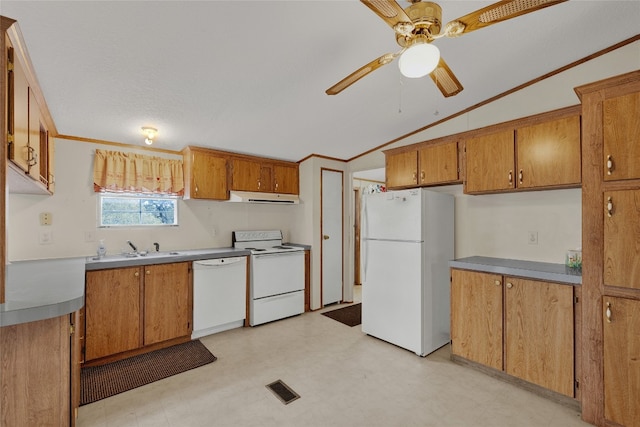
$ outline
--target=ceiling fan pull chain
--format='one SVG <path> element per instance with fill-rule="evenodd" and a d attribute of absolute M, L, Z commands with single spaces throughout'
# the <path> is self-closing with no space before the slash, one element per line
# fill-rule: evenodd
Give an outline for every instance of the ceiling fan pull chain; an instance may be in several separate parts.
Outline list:
<path fill-rule="evenodd" d="M 398 85 L 399 91 L 399 100 L 398 113 L 401 114 L 402 114 L 402 89 L 403 83 L 402 76 L 399 76 L 399 87 Z"/>

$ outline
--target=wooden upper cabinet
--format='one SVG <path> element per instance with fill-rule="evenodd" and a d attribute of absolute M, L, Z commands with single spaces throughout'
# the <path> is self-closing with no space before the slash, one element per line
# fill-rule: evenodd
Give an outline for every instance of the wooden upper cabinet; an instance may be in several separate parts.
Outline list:
<path fill-rule="evenodd" d="M 299 181 L 298 168 L 296 164 L 290 164 L 258 158 L 234 158 L 232 162 L 232 190 L 242 191 L 265 192 L 292 194 L 299 194 Z"/>
<path fill-rule="evenodd" d="M 509 374 L 570 397 L 574 396 L 574 324 L 573 291 L 572 286 L 515 278 L 505 277 L 505 372 Z"/>
<path fill-rule="evenodd" d="M 419 149 L 418 153 L 419 177 L 419 185 L 429 185 L 455 182 L 459 180 L 458 153 L 458 146 L 456 141 L 443 144 L 429 146 Z"/>
<path fill-rule="evenodd" d="M 616 297 L 604 296 L 602 301 L 603 344 L 604 384 L 604 417 L 608 420 L 622 426 L 640 426 L 640 406 L 637 401 L 640 394 L 640 341 L 640 301 Z"/>
<path fill-rule="evenodd" d="M 625 288 L 640 289 L 640 231 L 640 189 L 604 192 L 604 245 L 603 276 L 605 285 Z"/>
<path fill-rule="evenodd" d="M 416 186 L 418 183 L 417 175 L 418 161 L 418 156 L 417 151 L 413 150 L 411 151 L 389 154 L 386 157 L 386 186 L 389 188 L 396 188 L 410 186 Z"/>
<path fill-rule="evenodd" d="M 515 163 L 514 138 L 514 131 L 510 129 L 505 131 L 484 135 L 466 140 L 465 144 L 466 168 L 465 193 L 473 193 L 491 192 L 515 189 L 514 167 Z"/>
<path fill-rule="evenodd" d="M 274 192 L 288 194 L 299 194 L 299 172 L 298 167 L 275 164 L 273 168 L 274 186 Z"/>
<path fill-rule="evenodd" d="M 141 309 L 141 278 L 139 266 L 127 268 L 92 271 L 86 273 L 85 312 L 85 360 L 88 361 L 138 348 L 142 342 L 140 323 Z"/>
<path fill-rule="evenodd" d="M 452 354 L 460 356 L 464 358 L 499 370 L 503 370 L 503 296 L 502 275 L 491 274 L 452 269 L 451 274 L 451 334 Z"/>
<path fill-rule="evenodd" d="M 604 181 L 616 180 L 635 179 L 640 178 L 640 92 L 603 100 L 603 129 Z"/>
<path fill-rule="evenodd" d="M 144 276 L 144 346 L 188 335 L 191 333 L 192 306 L 190 301 L 192 297 L 190 283 L 189 262 L 176 263 L 143 266 Z"/>
<path fill-rule="evenodd" d="M 234 159 L 232 161 L 232 190 L 243 191 L 262 191 L 264 188 L 261 181 L 263 175 L 262 164 L 258 161 L 242 159 Z"/>
<path fill-rule="evenodd" d="M 417 175 L 418 161 L 418 155 L 417 151 L 413 150 L 404 152 L 389 154 L 386 155 L 386 187 L 391 189 L 417 185 L 418 183 Z"/>
<path fill-rule="evenodd" d="M 9 113 L 9 130 L 12 140 L 9 144 L 8 156 L 10 160 L 25 172 L 29 172 L 29 85 L 24 68 L 21 62 L 17 60 L 17 55 L 13 52 L 13 48 L 9 48 L 10 52 L 9 56 L 13 58 L 13 63 L 12 70 L 9 71 L 8 81 L 10 86 L 8 107 Z"/>
<path fill-rule="evenodd" d="M 579 115 L 560 119 L 520 128 L 516 130 L 517 163 L 517 188 L 523 188 L 550 187 L 554 186 L 580 184 L 581 180 L 581 152 L 580 119 Z"/>
<path fill-rule="evenodd" d="M 220 200 L 226 200 L 229 198 L 228 193 L 228 178 L 227 159 L 225 156 L 213 151 L 188 147 L 183 152 L 185 175 L 185 198 Z"/>

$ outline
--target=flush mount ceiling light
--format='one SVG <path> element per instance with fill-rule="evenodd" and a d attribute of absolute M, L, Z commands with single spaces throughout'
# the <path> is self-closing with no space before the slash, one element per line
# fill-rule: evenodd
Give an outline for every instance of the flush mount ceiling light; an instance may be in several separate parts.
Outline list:
<path fill-rule="evenodd" d="M 152 145 L 155 138 L 157 134 L 157 129 L 156 129 L 152 127 L 142 127 L 143 134 L 145 135 L 145 144 L 150 145 Z"/>
<path fill-rule="evenodd" d="M 425 76 L 433 71 L 439 63 L 440 57 L 440 50 L 435 46 L 422 40 L 416 40 L 416 42 L 405 50 L 400 57 L 399 62 L 399 69 L 404 76 L 410 78 L 419 78 Z"/>

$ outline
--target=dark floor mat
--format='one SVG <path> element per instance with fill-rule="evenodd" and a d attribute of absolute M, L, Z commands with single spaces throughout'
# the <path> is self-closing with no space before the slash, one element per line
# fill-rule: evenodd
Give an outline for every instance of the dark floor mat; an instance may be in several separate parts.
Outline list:
<path fill-rule="evenodd" d="M 344 324 L 352 327 L 361 324 L 361 303 L 357 303 L 349 306 L 334 310 L 326 312 L 320 313 L 323 315 L 338 321 Z"/>
<path fill-rule="evenodd" d="M 81 406 L 90 403 L 178 374 L 204 365 L 215 361 L 216 357 L 198 340 L 188 342 L 99 366 L 81 368 Z"/>

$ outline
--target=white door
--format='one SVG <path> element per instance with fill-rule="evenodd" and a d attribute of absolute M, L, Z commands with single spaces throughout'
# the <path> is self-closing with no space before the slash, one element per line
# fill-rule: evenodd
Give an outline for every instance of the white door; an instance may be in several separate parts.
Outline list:
<path fill-rule="evenodd" d="M 322 300 L 323 305 L 339 302 L 343 300 L 343 172 L 332 170 L 322 169 L 321 184 L 321 231 L 322 235 L 321 260 L 322 267 L 321 272 Z"/>

